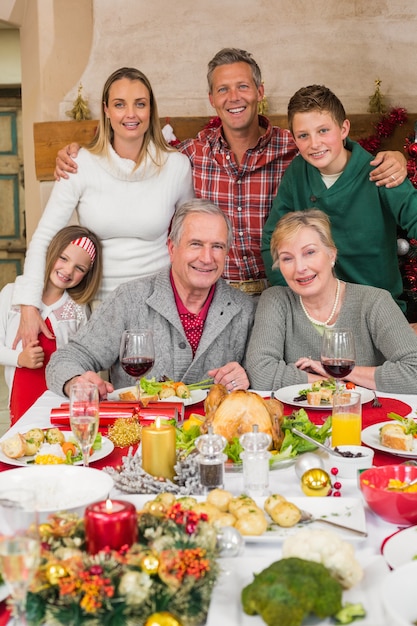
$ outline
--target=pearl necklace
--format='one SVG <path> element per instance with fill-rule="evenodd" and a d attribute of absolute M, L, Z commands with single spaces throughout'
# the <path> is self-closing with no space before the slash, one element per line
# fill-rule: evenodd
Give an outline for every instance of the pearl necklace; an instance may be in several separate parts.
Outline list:
<path fill-rule="evenodd" d="M 327 326 L 334 316 L 338 306 L 339 302 L 341 286 L 341 283 L 339 279 L 337 279 L 337 286 L 334 304 L 330 315 L 325 322 L 321 322 L 316 320 L 310 316 L 306 309 L 300 294 L 300 303 L 303 310 L 305 314 L 309 321 L 315 325 L 323 327 Z"/>

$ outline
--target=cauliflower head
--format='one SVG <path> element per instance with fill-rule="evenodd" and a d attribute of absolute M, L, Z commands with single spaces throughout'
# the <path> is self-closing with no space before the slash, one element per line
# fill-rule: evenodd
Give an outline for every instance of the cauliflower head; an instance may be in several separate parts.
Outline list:
<path fill-rule="evenodd" d="M 363 570 L 356 558 L 354 549 L 352 545 L 342 539 L 335 533 L 329 530 L 313 529 L 304 528 L 300 530 L 286 539 L 283 545 L 282 555 L 284 558 L 295 557 L 320 563 L 324 565 L 335 579 L 340 582 L 343 588 L 348 589 L 356 585 L 363 577 Z"/>

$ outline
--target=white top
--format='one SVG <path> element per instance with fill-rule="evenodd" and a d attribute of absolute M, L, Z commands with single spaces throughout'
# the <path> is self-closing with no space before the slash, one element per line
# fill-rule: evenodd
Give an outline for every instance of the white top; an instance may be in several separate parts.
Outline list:
<path fill-rule="evenodd" d="M 12 304 L 14 288 L 14 283 L 9 283 L 0 291 L 0 363 L 5 366 L 4 374 L 10 393 L 17 364 L 18 356 L 22 350 L 22 345 L 20 341 L 16 349 L 11 349 L 16 336 L 20 321 L 20 307 Z M 40 312 L 43 319 L 49 318 L 56 340 L 57 348 L 61 347 L 67 343 L 70 337 L 76 333 L 80 326 L 87 322 L 89 315 L 89 306 L 76 304 L 66 291 L 61 298 L 52 305 L 41 304 Z"/>
<path fill-rule="evenodd" d="M 103 243 L 103 281 L 97 299 L 101 300 L 120 284 L 134 278 L 153 274 L 169 264 L 169 257 L 166 243 L 168 230 L 175 209 L 194 196 L 192 184 L 191 167 L 187 157 L 177 152 L 166 152 L 166 161 L 162 168 L 157 168 L 148 156 L 147 165 L 143 163 L 133 172 L 134 161 L 120 158 L 112 148 L 109 157 L 93 155 L 85 149 L 81 149 L 77 158 L 78 173 L 55 183 L 49 200 L 27 251 L 23 276 L 17 277 L 13 304 L 29 304 L 40 308 L 45 270 L 45 258 L 47 247 L 55 234 L 68 224 L 75 208 L 80 224 L 95 232 Z"/>

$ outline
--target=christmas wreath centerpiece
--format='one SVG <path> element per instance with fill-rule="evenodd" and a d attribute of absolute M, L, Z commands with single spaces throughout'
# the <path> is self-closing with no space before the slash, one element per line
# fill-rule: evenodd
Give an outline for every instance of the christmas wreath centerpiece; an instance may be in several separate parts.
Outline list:
<path fill-rule="evenodd" d="M 27 621 L 30 626 L 134 626 L 142 626 L 159 624 L 167 626 L 196 626 L 205 622 L 212 591 L 219 572 L 217 561 L 217 536 L 215 528 L 207 521 L 207 515 L 184 509 L 180 503 L 168 504 L 161 495 L 160 506 L 138 513 L 138 542 L 117 551 L 106 549 L 92 555 L 86 552 L 84 521 L 73 514 L 55 514 L 40 526 L 42 545 L 41 563 L 27 598 Z"/>

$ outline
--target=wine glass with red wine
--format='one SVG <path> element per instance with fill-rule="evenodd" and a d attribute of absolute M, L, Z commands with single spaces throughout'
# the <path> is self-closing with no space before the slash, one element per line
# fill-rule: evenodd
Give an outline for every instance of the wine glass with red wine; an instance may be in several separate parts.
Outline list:
<path fill-rule="evenodd" d="M 153 368 L 155 358 L 154 351 L 153 334 L 151 330 L 145 329 L 139 329 L 137 330 L 125 330 L 122 336 L 120 348 L 120 363 L 125 372 L 136 379 L 137 393 L 138 400 L 140 404 L 140 378 Z"/>
<path fill-rule="evenodd" d="M 321 364 L 328 375 L 336 379 L 336 394 L 340 388 L 340 379 L 344 378 L 351 373 L 355 365 L 355 348 L 354 337 L 352 331 L 347 329 L 341 329 L 325 328 L 323 336 L 321 354 Z"/>

